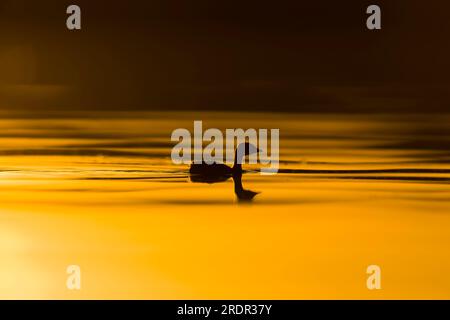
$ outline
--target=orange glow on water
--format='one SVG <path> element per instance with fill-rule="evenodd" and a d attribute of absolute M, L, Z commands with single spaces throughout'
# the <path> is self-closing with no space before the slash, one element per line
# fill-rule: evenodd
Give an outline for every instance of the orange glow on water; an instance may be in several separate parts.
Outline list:
<path fill-rule="evenodd" d="M 359 118 L 270 115 L 208 115 L 207 127 L 280 128 L 281 169 L 279 174 L 266 177 L 253 172 L 243 176 L 245 188 L 262 192 L 250 204 L 241 204 L 236 201 L 231 180 L 215 184 L 190 183 L 186 166 L 174 166 L 170 160 L 170 132 L 177 127 L 191 128 L 194 115 L 148 114 L 138 118 L 111 117 L 100 121 L 94 118 L 59 119 L 3 119 L 0 125 L 0 298 L 98 298 L 163 299 L 168 298 L 199 299 L 307 299 L 450 298 L 449 254 L 450 236 L 449 167 L 441 150 L 416 145 L 407 148 L 400 144 L 417 137 L 415 132 L 427 130 L 424 122 Z M 66 267 L 71 264 L 80 265 L 82 273 L 82 290 L 72 291 L 66 289 Z M 369 291 L 366 287 L 366 266 L 376 264 L 382 268 L 382 290 Z M 427 169 L 419 172 L 384 172 L 385 169 L 416 169 Z M 425 142 L 448 137 L 424 135 Z M 359 173 L 354 170 L 382 170 L 374 173 Z M 412 125 L 417 125 L 414 132 L 409 131 Z M 336 170 L 331 173 L 316 170 Z"/>

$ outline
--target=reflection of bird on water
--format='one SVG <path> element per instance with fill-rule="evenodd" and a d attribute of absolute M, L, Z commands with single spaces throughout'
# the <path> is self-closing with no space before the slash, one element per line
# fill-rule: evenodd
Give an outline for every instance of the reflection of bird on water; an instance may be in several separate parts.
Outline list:
<path fill-rule="evenodd" d="M 244 189 L 242 185 L 242 174 L 240 173 L 238 174 L 234 174 L 233 176 L 234 186 L 234 190 L 237 197 L 239 201 L 244 202 L 249 202 L 260 192 L 256 192 L 249 190 Z"/>
<path fill-rule="evenodd" d="M 190 175 L 190 179 L 192 182 L 213 183 L 222 182 L 227 180 L 231 177 L 233 177 L 235 194 L 240 202 L 251 201 L 258 192 L 254 192 L 250 190 L 245 190 L 242 185 L 242 176 L 243 172 L 242 167 L 242 161 L 245 156 L 259 152 L 259 149 L 250 143 L 246 142 L 239 145 L 235 152 L 235 158 L 233 167 L 230 167 L 224 164 L 216 164 L 218 163 L 208 164 L 204 162 L 200 164 L 192 164 L 189 171 Z"/>
<path fill-rule="evenodd" d="M 232 175 L 237 174 L 242 174 L 242 161 L 245 156 L 253 154 L 259 152 L 258 148 L 252 144 L 247 142 L 241 144 L 236 148 L 235 153 L 234 166 L 230 167 L 224 164 L 215 163 L 209 164 L 203 162 L 200 164 L 192 164 L 190 168 L 189 172 L 191 176 L 191 180 L 195 182 L 202 182 L 211 183 L 224 181 L 231 177 Z"/>

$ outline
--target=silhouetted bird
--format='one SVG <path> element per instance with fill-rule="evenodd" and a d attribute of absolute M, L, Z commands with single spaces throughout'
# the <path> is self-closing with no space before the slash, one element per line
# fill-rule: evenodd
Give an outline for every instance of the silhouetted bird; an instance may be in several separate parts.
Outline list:
<path fill-rule="evenodd" d="M 210 183 L 224 181 L 226 180 L 234 174 L 242 173 L 242 161 L 245 156 L 259 152 L 258 148 L 252 144 L 246 142 L 241 144 L 236 148 L 235 153 L 234 166 L 230 167 L 224 164 L 218 163 L 207 164 L 204 160 L 201 164 L 191 164 L 189 172 L 191 175 L 191 180 L 197 182 L 206 182 Z"/>
<path fill-rule="evenodd" d="M 242 176 L 243 172 L 242 167 L 242 161 L 245 156 L 259 152 L 259 149 L 250 143 L 246 142 L 241 144 L 236 148 L 235 153 L 234 166 L 230 167 L 224 164 L 220 164 L 216 163 L 208 164 L 204 162 L 200 164 L 192 164 L 189 171 L 190 175 L 190 180 L 193 182 L 208 183 L 214 183 L 226 181 L 231 177 L 233 177 L 234 185 L 234 191 L 240 203 L 241 202 L 250 202 L 259 192 L 244 189 L 242 185 Z"/>

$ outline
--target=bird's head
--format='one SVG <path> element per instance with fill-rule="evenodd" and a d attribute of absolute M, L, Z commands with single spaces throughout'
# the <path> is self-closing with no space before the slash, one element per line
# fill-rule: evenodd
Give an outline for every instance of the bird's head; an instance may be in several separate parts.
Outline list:
<path fill-rule="evenodd" d="M 237 153 L 238 157 L 243 156 L 247 156 L 252 154 L 257 153 L 260 151 L 256 146 L 248 142 L 246 142 L 240 144 L 237 149 Z"/>

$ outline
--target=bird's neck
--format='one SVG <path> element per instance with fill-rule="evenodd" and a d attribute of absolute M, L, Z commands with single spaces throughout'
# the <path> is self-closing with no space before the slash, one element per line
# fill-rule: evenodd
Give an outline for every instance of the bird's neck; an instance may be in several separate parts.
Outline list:
<path fill-rule="evenodd" d="M 237 163 L 236 164 L 236 160 L 233 166 L 232 170 L 236 172 L 242 172 L 242 165 Z"/>

